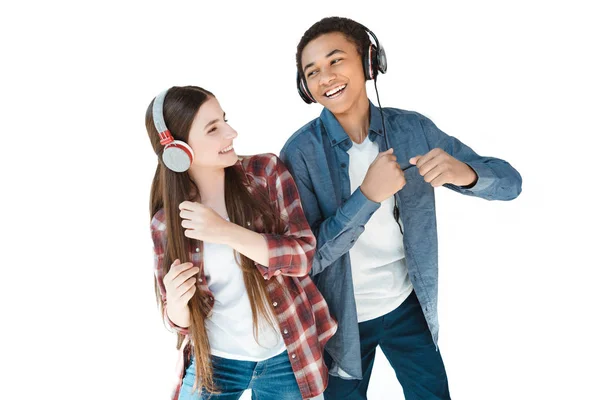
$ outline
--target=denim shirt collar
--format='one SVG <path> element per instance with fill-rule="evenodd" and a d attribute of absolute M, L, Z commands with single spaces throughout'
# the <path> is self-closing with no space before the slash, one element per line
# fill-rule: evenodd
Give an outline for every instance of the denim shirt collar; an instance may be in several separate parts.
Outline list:
<path fill-rule="evenodd" d="M 331 145 L 333 147 L 342 144 L 342 148 L 347 151 L 352 145 L 349 137 L 333 114 L 326 108 L 324 108 L 320 115 L 320 119 L 324 126 Z M 383 137 L 383 124 L 380 110 L 369 100 L 370 110 L 370 124 L 369 129 L 370 133 L 369 137 L 372 141 L 375 139 L 373 133 Z"/>

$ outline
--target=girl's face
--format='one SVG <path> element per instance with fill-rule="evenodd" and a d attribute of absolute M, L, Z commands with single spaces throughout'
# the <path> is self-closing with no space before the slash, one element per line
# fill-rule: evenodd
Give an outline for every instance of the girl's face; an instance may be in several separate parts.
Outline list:
<path fill-rule="evenodd" d="M 219 169 L 228 167 L 233 165 L 239 160 L 233 148 L 233 139 L 237 138 L 237 133 L 227 122 L 225 118 L 225 114 L 216 98 L 210 96 L 206 102 L 200 107 L 191 126 L 187 142 L 192 148 L 194 152 L 194 160 L 192 166 L 206 168 Z"/>

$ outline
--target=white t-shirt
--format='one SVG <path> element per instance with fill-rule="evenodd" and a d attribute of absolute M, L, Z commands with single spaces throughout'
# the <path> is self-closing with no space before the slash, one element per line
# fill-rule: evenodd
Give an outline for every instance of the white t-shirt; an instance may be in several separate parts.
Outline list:
<path fill-rule="evenodd" d="M 235 261 L 233 249 L 226 245 L 204 242 L 204 261 L 205 275 L 208 282 L 208 287 L 213 294 L 215 300 L 211 317 L 206 320 L 206 327 L 212 354 L 224 358 L 247 361 L 262 361 L 282 353 L 286 348 L 275 317 L 271 314 L 274 330 L 262 317 L 259 321 L 259 327 L 258 344 L 255 338 L 249 298 L 244 284 L 242 270 Z"/>
<path fill-rule="evenodd" d="M 408 275 L 403 244 L 403 236 L 398 225 L 393 216 L 394 200 L 393 196 L 381 202 L 381 207 L 373 214 L 366 225 L 364 231 L 350 250 L 354 291 L 357 306 L 358 322 L 364 322 L 384 315 L 396 309 L 410 294 L 413 288 Z M 362 184 L 369 167 L 379 153 L 378 145 L 367 138 L 361 144 L 353 143 L 353 147 L 348 150 L 349 158 L 349 175 L 352 193 Z"/>

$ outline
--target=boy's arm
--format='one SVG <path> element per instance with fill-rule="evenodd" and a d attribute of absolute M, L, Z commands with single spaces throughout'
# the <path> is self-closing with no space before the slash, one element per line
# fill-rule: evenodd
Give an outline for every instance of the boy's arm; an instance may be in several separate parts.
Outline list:
<path fill-rule="evenodd" d="M 331 217 L 323 219 L 313 185 L 309 175 L 307 165 L 300 151 L 288 151 L 285 147 L 280 154 L 281 160 L 285 163 L 293 177 L 299 192 L 305 216 L 317 240 L 317 248 L 310 275 L 317 275 L 350 250 L 356 240 L 364 230 L 364 226 L 376 210 L 380 207 L 380 203 L 374 202 L 366 198 L 358 187 L 347 201 L 342 204 Z"/>
<path fill-rule="evenodd" d="M 429 119 L 422 117 L 420 122 L 430 149 L 440 148 L 451 156 L 464 163 L 474 170 L 477 176 L 475 185 L 467 187 L 462 187 L 451 184 L 445 184 L 444 186 L 462 194 L 479 197 L 489 200 L 511 200 L 515 198 L 521 193 L 522 179 L 518 171 L 507 162 L 497 158 L 480 156 L 469 147 L 455 138 L 444 133 Z"/>

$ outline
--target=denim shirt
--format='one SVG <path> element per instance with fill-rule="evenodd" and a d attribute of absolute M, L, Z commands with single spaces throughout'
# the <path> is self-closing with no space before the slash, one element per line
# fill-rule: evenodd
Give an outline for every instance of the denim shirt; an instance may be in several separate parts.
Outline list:
<path fill-rule="evenodd" d="M 326 345 L 326 350 L 337 365 L 355 379 L 362 379 L 360 343 L 349 250 L 364 230 L 364 226 L 381 205 L 366 198 L 359 187 L 351 194 L 348 170 L 349 158 L 347 151 L 352 147 L 352 142 L 332 113 L 324 108 L 320 116 L 307 124 L 290 137 L 281 151 L 280 157 L 288 167 L 297 185 L 305 215 L 317 239 L 317 252 L 313 262 L 311 276 L 326 300 L 332 314 L 338 321 L 338 331 Z M 395 195 L 404 232 L 403 238 L 409 277 L 420 303 L 436 346 L 439 328 L 437 310 L 438 284 L 438 250 L 434 192 L 434 188 L 423 179 L 416 167 L 409 164 L 409 159 L 417 155 L 423 155 L 435 148 L 440 148 L 471 167 L 478 176 L 476 184 L 468 189 L 449 184 L 444 186 L 459 193 L 491 200 L 512 200 L 521 193 L 521 176 L 511 165 L 501 159 L 480 156 L 457 139 L 442 132 L 428 119 L 418 113 L 391 108 L 382 108 L 389 142 L 405 175 L 406 185 Z M 370 123 L 368 139 L 378 144 L 380 151 L 385 151 L 386 147 L 380 110 L 370 102 Z"/>

